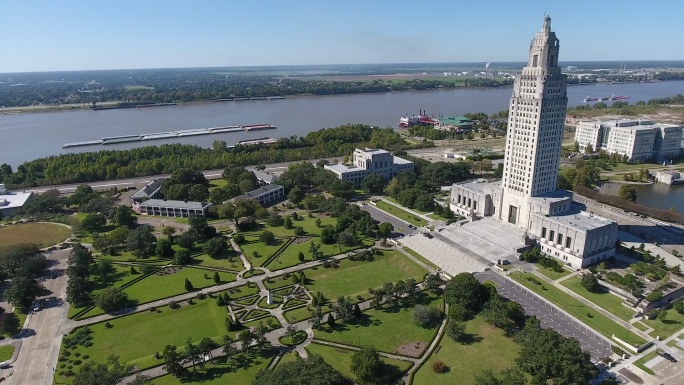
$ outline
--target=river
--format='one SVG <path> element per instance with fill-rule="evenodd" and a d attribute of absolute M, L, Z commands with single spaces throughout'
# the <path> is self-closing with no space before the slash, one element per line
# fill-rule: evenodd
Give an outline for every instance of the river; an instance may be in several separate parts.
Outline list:
<path fill-rule="evenodd" d="M 94 111 L 88 110 L 0 115 L 0 163 L 7 163 L 15 167 L 28 160 L 71 152 L 97 151 L 104 149 L 123 149 L 176 142 L 208 147 L 216 140 L 222 140 L 232 145 L 238 141 L 268 136 L 276 138 L 295 135 L 302 136 L 311 131 L 326 127 L 333 127 L 348 123 L 364 123 L 383 127 L 396 126 L 401 115 L 407 113 L 418 113 L 420 108 L 434 114 L 455 115 L 473 112 L 494 113 L 508 108 L 512 87 L 475 89 L 442 89 L 426 91 L 320 96 L 289 97 L 283 100 L 270 100 L 206 103 L 187 103 L 178 106 Z M 684 82 L 671 81 L 643 84 L 603 84 L 568 87 L 569 106 L 583 104 L 582 98 L 617 95 L 631 96 L 631 102 L 684 93 Z M 100 139 L 105 137 L 232 125 L 258 124 L 269 123 L 278 126 L 276 130 L 228 133 L 101 146 L 89 146 L 61 149 L 63 143 Z"/>
<path fill-rule="evenodd" d="M 662 183 L 655 183 L 651 184 L 637 184 L 633 185 L 637 190 L 637 202 L 645 206 L 654 207 L 661 209 L 667 210 L 672 207 L 676 208 L 679 213 L 684 213 L 684 185 L 669 185 Z M 600 189 L 601 193 L 609 194 L 617 196 L 622 183 L 609 182 L 602 185 Z"/>

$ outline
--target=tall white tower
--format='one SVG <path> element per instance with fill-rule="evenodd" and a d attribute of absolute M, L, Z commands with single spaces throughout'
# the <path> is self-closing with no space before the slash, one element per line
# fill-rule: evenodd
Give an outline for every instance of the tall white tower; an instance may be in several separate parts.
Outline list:
<path fill-rule="evenodd" d="M 557 177 L 559 165 L 567 103 L 567 76 L 562 74 L 558 65 L 559 41 L 550 28 L 550 17 L 546 15 L 542 29 L 530 43 L 528 63 L 520 75 L 516 78 L 510 104 L 503 176 L 502 180 L 503 194 L 502 205 L 499 211 L 499 218 L 526 229 L 531 228 L 529 215 L 533 197 L 541 197 L 556 190 Z"/>

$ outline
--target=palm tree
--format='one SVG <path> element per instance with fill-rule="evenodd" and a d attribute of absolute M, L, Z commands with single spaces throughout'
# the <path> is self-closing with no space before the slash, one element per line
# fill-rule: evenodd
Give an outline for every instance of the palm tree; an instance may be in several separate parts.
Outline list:
<path fill-rule="evenodd" d="M 224 335 L 223 338 L 223 352 L 226 356 L 228 359 L 232 359 L 238 352 L 238 350 L 234 344 L 235 341 L 228 335 Z"/>

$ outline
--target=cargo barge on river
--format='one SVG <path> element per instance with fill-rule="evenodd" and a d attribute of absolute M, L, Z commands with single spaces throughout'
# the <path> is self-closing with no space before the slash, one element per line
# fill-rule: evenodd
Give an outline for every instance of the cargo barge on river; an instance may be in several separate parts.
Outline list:
<path fill-rule="evenodd" d="M 276 126 L 269 124 L 258 124 L 254 125 L 228 126 L 219 127 L 195 129 L 173 131 L 167 132 L 153 133 L 107 137 L 98 140 L 94 140 L 66 143 L 61 147 L 65 148 L 92 145 L 104 145 L 153 140 L 176 138 L 192 136 L 244 131 L 246 132 L 269 129 L 275 129 Z"/>

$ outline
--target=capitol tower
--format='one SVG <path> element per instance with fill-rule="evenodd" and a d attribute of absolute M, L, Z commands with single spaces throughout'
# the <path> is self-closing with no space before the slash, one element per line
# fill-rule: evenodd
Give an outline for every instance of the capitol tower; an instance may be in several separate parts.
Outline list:
<path fill-rule="evenodd" d="M 562 74 L 558 65 L 559 49 L 559 41 L 555 33 L 551 31 L 551 18 L 546 15 L 542 29 L 531 41 L 527 66 L 522 70 L 522 74 L 516 78 L 510 104 L 503 176 L 502 182 L 503 192 L 503 203 L 498 218 L 523 228 L 530 228 L 530 217 L 528 207 L 530 197 L 542 196 L 556 190 L 557 179 L 561 152 L 567 103 L 567 76 Z"/>

